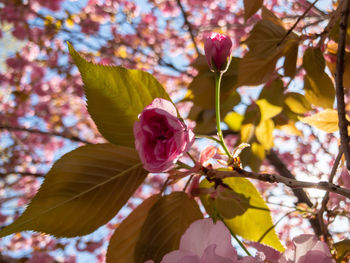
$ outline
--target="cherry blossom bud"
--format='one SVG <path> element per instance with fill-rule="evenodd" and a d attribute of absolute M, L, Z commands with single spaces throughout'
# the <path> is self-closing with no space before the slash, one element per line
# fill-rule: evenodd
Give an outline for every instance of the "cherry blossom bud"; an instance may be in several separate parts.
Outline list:
<path fill-rule="evenodd" d="M 205 41 L 204 46 L 205 53 L 209 67 L 213 72 L 225 72 L 229 65 L 231 59 L 232 47 L 232 42 L 230 38 L 225 35 L 213 32 Z"/>

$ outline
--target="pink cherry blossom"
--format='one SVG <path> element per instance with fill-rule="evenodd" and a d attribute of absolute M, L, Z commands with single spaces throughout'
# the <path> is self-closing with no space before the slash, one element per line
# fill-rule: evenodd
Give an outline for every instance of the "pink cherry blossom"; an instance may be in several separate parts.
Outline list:
<path fill-rule="evenodd" d="M 194 140 L 194 135 L 192 131 L 188 129 L 185 123 L 177 117 L 177 112 L 175 106 L 170 101 L 156 97 L 149 106 L 147 106 L 139 116 L 139 121 L 135 122 L 134 127 L 135 145 L 145 169 L 151 172 L 164 172 L 170 169 L 184 152 L 187 152 L 191 146 Z"/>
<path fill-rule="evenodd" d="M 335 261 L 332 257 L 330 253 L 329 249 L 326 243 L 318 240 L 316 236 L 307 234 L 303 234 L 294 238 L 293 240 L 295 247 L 295 254 L 294 263 L 310 263 L 314 262 L 327 263 L 335 263 Z"/>
<path fill-rule="evenodd" d="M 221 263 L 231 263 L 236 262 L 237 254 L 231 243 L 231 236 L 229 231 L 221 221 L 214 223 L 212 219 L 208 218 L 206 219 L 198 220 L 191 224 L 189 228 L 185 232 L 181 238 L 179 250 L 171 252 L 164 256 L 161 263 L 208 263 L 212 262 Z M 147 263 L 151 263 L 153 261 L 147 261 Z"/>
<path fill-rule="evenodd" d="M 232 48 L 232 42 L 230 38 L 225 35 L 217 33 L 211 33 L 210 37 L 207 37 L 204 43 L 205 54 L 207 59 L 208 64 L 211 70 L 215 72 L 219 72 L 226 71 L 231 58 Z"/>

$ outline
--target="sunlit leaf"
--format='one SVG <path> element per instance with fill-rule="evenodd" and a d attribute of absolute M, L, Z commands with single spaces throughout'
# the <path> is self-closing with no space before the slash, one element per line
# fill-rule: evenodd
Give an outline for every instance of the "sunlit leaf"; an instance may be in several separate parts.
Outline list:
<path fill-rule="evenodd" d="M 207 70 L 201 70 L 198 75 L 194 77 L 188 88 L 192 91 L 193 101 L 195 105 L 199 106 L 204 109 L 208 109 L 215 108 L 215 73 L 210 71 L 208 66 L 206 66 Z M 239 58 L 232 58 L 230 65 L 227 71 L 223 76 L 221 84 L 221 92 L 222 104 L 226 99 L 226 98 L 232 94 L 237 83 L 238 73 Z M 197 67 L 201 68 L 198 64 Z"/>
<path fill-rule="evenodd" d="M 217 211 L 221 216 L 222 218 L 226 219 L 230 219 L 244 214 L 250 206 L 250 198 L 246 197 L 244 194 L 240 194 L 233 191 L 229 189 L 222 189 L 222 191 L 217 191 L 218 193 L 217 197 L 214 202 L 215 202 L 215 207 Z"/>
<path fill-rule="evenodd" d="M 259 107 L 261 115 L 261 121 L 265 120 L 270 119 L 278 114 L 282 111 L 283 107 L 283 100 L 284 94 L 283 96 L 284 89 L 282 80 L 278 79 L 277 79 L 264 86 L 261 92 L 259 98 L 256 102 L 256 103 Z"/>
<path fill-rule="evenodd" d="M 312 109 L 310 104 L 302 94 L 294 92 L 288 92 L 290 93 L 286 93 L 285 96 L 284 101 L 290 110 L 298 114 L 303 114 L 306 112 L 311 110 Z"/>
<path fill-rule="evenodd" d="M 252 142 L 250 147 L 246 148 L 240 155 L 241 161 L 244 167 L 248 166 L 255 172 L 259 172 L 259 170 L 263 160 L 265 159 L 265 147 L 260 144 L 256 142 Z"/>
<path fill-rule="evenodd" d="M 143 168 L 134 149 L 109 144 L 86 145 L 68 153 L 55 163 L 45 178 L 44 182 L 38 192 L 22 215 L 13 223 L 0 231 L 0 237 L 26 230 L 32 230 L 46 233 L 61 237 L 71 237 L 84 235 L 92 232 L 112 219 L 144 180 L 147 174 Z"/>
<path fill-rule="evenodd" d="M 277 61 L 280 56 L 279 53 L 273 56 L 264 59 L 260 58 L 261 59 L 257 58 L 250 53 L 252 52 L 247 52 L 244 56 L 240 62 L 239 67 L 238 84 L 236 85 L 241 86 L 245 85 L 248 86 L 254 86 L 262 84 L 268 81 L 272 76 L 275 70 L 275 66 Z"/>
<path fill-rule="evenodd" d="M 295 122 L 290 121 L 289 123 L 283 125 L 279 125 L 275 127 L 278 129 L 279 129 L 287 134 L 292 135 L 294 135 L 302 137 L 303 135 L 303 133 L 298 129 L 296 127 L 294 123 Z"/>
<path fill-rule="evenodd" d="M 315 78 L 319 77 L 320 75 L 324 73 L 325 64 L 325 60 L 321 51 L 320 48 L 309 47 L 305 52 L 303 56 L 303 66 L 307 73 L 307 75 L 314 79 Z"/>
<path fill-rule="evenodd" d="M 240 134 L 241 136 L 240 141 L 243 142 L 250 143 L 250 142 L 253 137 L 256 125 L 259 123 L 261 118 L 259 109 L 255 106 L 251 106 L 246 109 L 246 112 L 244 116 L 244 119 L 241 126 Z"/>
<path fill-rule="evenodd" d="M 284 28 L 285 28 L 283 23 L 273 12 L 269 10 L 264 6 L 263 5 L 261 9 L 262 11 L 262 19 L 271 21 L 272 22 Z"/>
<path fill-rule="evenodd" d="M 304 79 L 304 83 L 305 97 L 309 103 L 313 104 L 313 105 L 325 108 L 333 108 L 335 96 L 335 91 L 333 83 L 329 76 L 325 73 L 322 73 L 317 78 L 313 79 L 305 75 Z"/>
<path fill-rule="evenodd" d="M 192 222 L 202 218 L 203 216 L 196 202 L 188 197 L 184 192 L 174 192 L 171 194 L 163 197 L 151 208 L 143 226 L 135 249 L 135 263 L 143 263 L 147 260 L 152 259 L 157 263 L 159 263 L 165 254 L 179 248 L 180 239 L 182 235 Z"/>
<path fill-rule="evenodd" d="M 334 247 L 337 252 L 337 263 L 346 262 L 350 259 L 350 240 L 348 239 L 344 240 L 343 240 L 334 244 Z"/>
<path fill-rule="evenodd" d="M 242 202 L 241 205 L 245 206 L 246 210 L 242 215 L 237 215 L 231 219 L 224 219 L 225 224 L 229 227 L 232 232 L 246 239 L 268 245 L 280 251 L 285 251 L 275 232 L 269 209 L 257 190 L 251 182 L 244 178 L 226 178 L 222 181 L 229 186 L 236 194 L 244 196 L 244 200 L 249 202 Z M 209 195 L 202 195 L 201 200 L 207 212 L 212 215 L 218 212 L 214 199 Z M 215 184 L 209 182 L 205 179 L 200 184 L 200 188 L 208 188 L 213 186 Z"/>
<path fill-rule="evenodd" d="M 135 247 L 141 231 L 141 229 L 148 215 L 149 211 L 153 206 L 161 197 L 160 195 L 153 195 L 137 207 L 118 227 L 115 231 L 110 240 L 108 248 L 107 253 L 106 259 L 107 263 L 134 263 L 134 257 Z"/>
<path fill-rule="evenodd" d="M 129 146 L 134 146 L 133 125 L 139 113 L 156 98 L 162 98 L 170 100 L 169 96 L 159 82 L 149 73 L 138 70 L 131 70 L 117 66 L 109 66 L 97 65 L 87 61 L 80 56 L 73 48 L 70 44 L 68 44 L 70 53 L 81 74 L 84 84 L 84 88 L 87 99 L 88 110 L 97 127 L 101 133 L 108 141 L 118 145 Z"/>
<path fill-rule="evenodd" d="M 239 131 L 241 127 L 244 116 L 236 112 L 230 112 L 225 116 L 224 121 L 228 126 L 230 130 L 235 131 Z"/>
<path fill-rule="evenodd" d="M 268 150 L 272 148 L 274 144 L 274 138 L 273 133 L 274 127 L 274 123 L 271 119 L 267 119 L 260 122 L 260 124 L 256 127 L 255 131 L 255 135 L 258 141 L 263 145 L 266 150 Z"/>
<path fill-rule="evenodd" d="M 249 36 L 245 42 L 248 45 L 250 54 L 257 58 L 262 59 L 275 56 L 277 53 L 283 49 L 284 45 L 279 45 L 280 42 L 285 35 L 287 31 L 282 27 L 276 24 L 269 20 L 259 20 L 255 25 L 249 35 Z"/>
<path fill-rule="evenodd" d="M 286 47 L 284 52 L 285 58 L 283 67 L 284 69 L 284 75 L 292 78 L 295 76 L 296 72 L 296 66 L 298 55 L 298 41 L 294 40 L 290 40 L 288 43 L 287 47 Z"/>
<path fill-rule="evenodd" d="M 335 77 L 336 65 L 337 45 L 333 43 L 333 46 L 330 42 L 327 47 L 327 53 L 325 56 L 327 57 L 326 62 L 326 64 L 332 74 L 333 77 Z M 345 59 L 344 63 L 345 65 L 343 77 L 343 84 L 344 88 L 349 89 L 350 89 L 350 52 L 345 51 Z M 347 41 L 350 41 L 350 40 L 347 39 Z"/>
<path fill-rule="evenodd" d="M 319 129 L 328 133 L 330 133 L 335 132 L 339 130 L 338 121 L 338 112 L 335 110 L 327 109 L 325 110 L 308 117 L 302 118 L 301 116 L 300 119 L 301 121 Z"/>
<path fill-rule="evenodd" d="M 247 20 L 253 15 L 262 7 L 263 1 L 264 0 L 244 0 L 244 11 L 245 9 L 244 16 L 245 20 Z"/>

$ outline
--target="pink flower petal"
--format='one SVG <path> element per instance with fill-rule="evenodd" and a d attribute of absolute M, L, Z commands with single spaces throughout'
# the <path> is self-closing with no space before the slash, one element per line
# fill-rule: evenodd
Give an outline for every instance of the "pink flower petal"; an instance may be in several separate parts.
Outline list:
<path fill-rule="evenodd" d="M 206 248 L 213 244 L 217 246 L 215 251 L 217 255 L 235 260 L 237 258 L 237 254 L 231 243 L 231 235 L 229 231 L 226 227 L 221 221 L 217 221 L 215 225 L 212 220 L 213 219 L 208 218 L 206 219 L 198 220 L 191 224 L 190 226 L 183 235 L 180 242 L 180 250 L 190 250 L 192 253 L 201 257 L 203 254 Z"/>

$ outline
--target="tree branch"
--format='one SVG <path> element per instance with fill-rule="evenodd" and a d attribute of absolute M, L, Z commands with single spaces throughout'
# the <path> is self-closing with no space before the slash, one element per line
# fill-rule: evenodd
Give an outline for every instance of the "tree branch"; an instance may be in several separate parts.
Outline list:
<path fill-rule="evenodd" d="M 318 218 L 321 228 L 324 239 L 331 248 L 332 244 L 332 237 L 329 232 L 326 225 L 325 224 L 323 217 L 324 212 L 327 211 L 327 206 L 329 199 L 329 191 L 327 191 L 324 196 L 321 205 L 321 207 L 318 213 Z M 329 177 L 329 183 L 333 183 L 333 180 L 339 165 L 341 159 L 343 154 L 342 148 L 340 147 L 339 146 L 339 151 L 332 168 L 331 173 Z"/>
<path fill-rule="evenodd" d="M 270 151 L 266 156 L 268 160 L 275 168 L 280 175 L 286 178 L 292 179 L 295 180 L 294 176 L 283 162 L 273 150 L 270 150 Z M 298 199 L 298 203 L 306 203 L 309 207 L 313 207 L 313 204 L 303 189 L 295 189 L 291 188 L 294 194 L 297 198 Z M 322 232 L 321 231 L 321 227 L 317 219 L 309 219 L 311 225 L 316 235 L 320 236 Z"/>
<path fill-rule="evenodd" d="M 276 174 L 260 173 L 250 172 L 239 168 L 235 168 L 235 169 L 231 171 L 213 170 L 207 170 L 203 173 L 210 178 L 222 179 L 232 177 L 240 177 L 249 178 L 271 183 L 281 183 L 293 189 L 298 188 L 312 188 L 332 192 L 343 196 L 350 199 L 350 189 L 346 189 L 334 184 L 325 181 L 321 181 L 317 183 L 310 182 L 304 181 L 299 181 L 294 179 L 288 178 Z"/>
<path fill-rule="evenodd" d="M 200 52 L 196 43 L 195 38 L 193 32 L 192 26 L 188 19 L 187 15 L 181 2 L 181 0 L 177 0 L 177 4 L 179 7 L 183 16 L 185 25 L 187 26 L 188 30 L 189 33 L 194 46 L 196 52 L 199 57 L 200 53 Z"/>
<path fill-rule="evenodd" d="M 92 144 L 91 142 L 87 141 L 76 136 L 70 134 L 66 134 L 57 132 L 49 132 L 43 131 L 36 129 L 27 128 L 21 127 L 14 127 L 6 125 L 0 125 L 0 130 L 3 129 L 10 131 L 20 131 L 24 132 L 40 134 L 43 135 L 60 137 L 66 139 L 68 139 L 72 141 L 79 142 L 87 144 Z"/>
<path fill-rule="evenodd" d="M 11 171 L 9 172 L 0 172 L 0 177 L 5 177 L 11 174 L 15 174 L 25 176 L 43 177 L 44 177 L 44 174 L 40 173 L 23 172 L 22 172 Z"/>
<path fill-rule="evenodd" d="M 311 9 L 318 1 L 319 0 L 316 0 L 311 4 L 309 6 L 304 12 L 301 16 L 299 16 L 295 23 L 293 25 L 287 32 L 284 36 L 279 42 L 277 45 L 278 46 L 280 46 L 283 42 L 288 36 L 295 28 L 298 24 L 307 14 Z"/>
<path fill-rule="evenodd" d="M 347 29 L 348 19 L 350 8 L 350 0 L 345 0 L 342 10 L 341 15 L 341 21 L 339 27 L 339 36 L 337 56 L 336 69 L 335 75 L 336 93 L 338 113 L 338 121 L 341 142 L 341 146 L 345 156 L 347 169 L 350 170 L 350 148 L 348 147 L 349 143 L 349 138 L 347 129 L 349 124 L 346 118 L 345 104 L 344 100 L 344 96 L 343 77 L 345 65 L 345 50 Z"/>
<path fill-rule="evenodd" d="M 326 38 L 331 31 L 335 24 L 336 24 L 337 20 L 338 19 L 341 12 L 341 7 L 343 3 L 343 0 L 341 0 L 337 8 L 331 15 L 329 21 L 327 25 L 324 29 L 322 33 L 319 34 L 320 38 L 319 43 L 318 41 L 318 46 L 322 46 Z"/>

